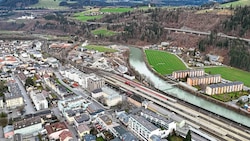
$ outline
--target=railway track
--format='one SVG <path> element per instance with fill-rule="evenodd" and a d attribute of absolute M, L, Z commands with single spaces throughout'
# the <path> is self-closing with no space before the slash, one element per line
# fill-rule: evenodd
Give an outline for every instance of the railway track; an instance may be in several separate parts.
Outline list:
<path fill-rule="evenodd" d="M 219 137 L 224 140 L 236 141 L 238 140 L 245 141 L 249 141 L 250 139 L 250 135 L 247 133 L 241 130 L 235 128 L 227 124 L 216 119 L 214 119 L 189 107 L 187 107 L 171 99 L 163 94 L 157 92 L 147 88 L 139 84 L 134 82 L 125 84 L 126 81 L 131 81 L 124 78 L 122 78 L 115 76 L 107 76 L 107 75 L 103 77 L 108 81 L 108 82 L 123 88 L 131 91 L 136 94 L 141 96 L 167 109 L 179 115 L 180 115 L 189 121 L 194 123 L 199 126 L 203 130 L 211 134 L 216 135 L 216 137 Z"/>

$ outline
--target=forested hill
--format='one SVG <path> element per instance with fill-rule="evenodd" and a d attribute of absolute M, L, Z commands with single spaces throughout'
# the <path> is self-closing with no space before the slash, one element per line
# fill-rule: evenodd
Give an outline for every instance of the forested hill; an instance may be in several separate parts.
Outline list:
<path fill-rule="evenodd" d="M 235 32 L 233 33 L 242 37 L 246 36 L 246 34 L 250 32 L 250 7 L 239 7 L 235 9 L 235 14 L 230 17 L 232 18 L 230 18 L 224 22 L 223 28 L 228 32 Z"/>
<path fill-rule="evenodd" d="M 38 3 L 39 0 L 0 0 L 0 7 L 13 8 L 21 8 L 34 4 Z"/>

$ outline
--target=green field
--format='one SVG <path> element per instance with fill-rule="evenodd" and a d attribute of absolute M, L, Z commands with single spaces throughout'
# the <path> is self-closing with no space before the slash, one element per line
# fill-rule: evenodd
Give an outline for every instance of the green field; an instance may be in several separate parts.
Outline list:
<path fill-rule="evenodd" d="M 85 15 L 84 16 L 85 12 L 79 12 L 81 13 L 76 13 L 74 16 L 75 19 L 85 22 L 89 20 L 101 19 L 103 16 L 103 15 L 89 16 Z"/>
<path fill-rule="evenodd" d="M 250 86 L 250 72 L 245 71 L 238 69 L 230 67 L 213 67 L 209 68 L 205 68 L 205 72 L 211 74 L 221 74 L 222 78 L 232 81 L 240 81 L 244 83 L 244 85 L 249 86 Z"/>
<path fill-rule="evenodd" d="M 249 7 L 250 3 L 250 0 L 240 0 L 236 1 L 227 3 L 221 5 L 220 7 L 230 7 L 232 4 L 232 7 L 244 6 L 248 5 Z"/>
<path fill-rule="evenodd" d="M 87 45 L 85 48 L 92 50 L 96 50 L 100 52 L 116 52 L 117 50 L 111 48 L 105 47 L 107 46 L 93 45 Z"/>
<path fill-rule="evenodd" d="M 92 34 L 97 35 L 108 36 L 112 36 L 116 34 L 116 32 L 109 30 L 108 30 L 104 28 L 101 28 L 91 31 Z"/>
<path fill-rule="evenodd" d="M 173 54 L 161 51 L 153 50 L 145 50 L 146 55 L 149 63 L 152 67 L 154 70 L 163 75 L 166 74 L 170 74 L 174 71 L 180 70 L 184 70 L 187 69 L 186 67 L 180 59 L 174 55 Z"/>
<path fill-rule="evenodd" d="M 102 8 L 101 7 L 100 12 L 115 13 L 121 13 L 131 11 L 134 9 L 132 8 L 118 7 L 115 7 L 111 8 Z"/>
<path fill-rule="evenodd" d="M 59 6 L 59 3 L 63 0 L 38 0 L 40 1 L 36 4 L 31 6 L 31 7 L 35 8 L 39 8 L 54 9 L 67 9 L 67 7 Z"/>

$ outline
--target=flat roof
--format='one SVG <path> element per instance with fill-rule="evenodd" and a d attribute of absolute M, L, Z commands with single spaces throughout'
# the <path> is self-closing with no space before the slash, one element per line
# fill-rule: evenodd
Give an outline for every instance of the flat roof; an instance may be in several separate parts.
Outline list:
<path fill-rule="evenodd" d="M 17 83 L 15 82 L 9 82 L 8 85 L 10 93 L 5 95 L 6 100 L 7 99 L 10 99 L 15 98 L 22 97 L 21 91 Z"/>
<path fill-rule="evenodd" d="M 143 126 L 148 130 L 151 131 L 153 131 L 159 128 L 157 127 L 148 121 L 144 118 L 137 115 L 130 115 L 130 117 L 131 117 L 141 124 Z"/>

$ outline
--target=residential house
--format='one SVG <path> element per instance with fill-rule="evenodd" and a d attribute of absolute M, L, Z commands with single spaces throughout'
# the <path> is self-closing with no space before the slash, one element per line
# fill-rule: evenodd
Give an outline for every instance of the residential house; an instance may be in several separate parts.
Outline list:
<path fill-rule="evenodd" d="M 63 131 L 63 133 L 62 131 L 60 135 L 59 133 L 59 137 L 60 141 L 73 141 L 73 136 L 71 132 L 69 131 Z"/>
<path fill-rule="evenodd" d="M 81 139 L 83 139 L 84 136 L 88 134 L 90 134 L 90 129 L 87 124 L 83 124 L 79 125 L 76 127 L 77 131 L 78 134 Z"/>
<path fill-rule="evenodd" d="M 56 122 L 58 123 L 54 123 L 50 125 L 45 126 L 45 128 L 47 131 L 48 136 L 50 140 L 55 140 L 60 139 L 60 136 L 59 135 L 65 131 L 69 131 L 69 130 L 64 122 Z"/>

